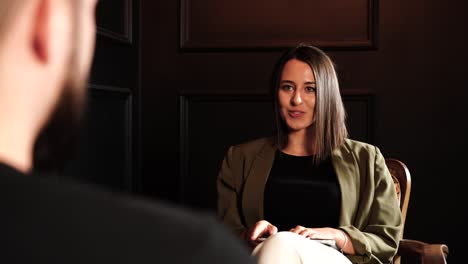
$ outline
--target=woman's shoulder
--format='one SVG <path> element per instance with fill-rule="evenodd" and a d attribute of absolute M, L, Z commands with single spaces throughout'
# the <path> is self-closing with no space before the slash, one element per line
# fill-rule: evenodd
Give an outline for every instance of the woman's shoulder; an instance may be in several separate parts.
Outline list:
<path fill-rule="evenodd" d="M 243 142 L 239 144 L 232 146 L 235 148 L 243 150 L 243 151 L 252 152 L 260 151 L 262 149 L 266 146 L 271 147 L 269 146 L 274 147 L 275 143 L 273 137 L 261 137 L 263 138 L 259 138 Z"/>
<path fill-rule="evenodd" d="M 249 155 L 255 155 L 257 154 L 266 148 L 275 148 L 275 144 L 274 139 L 273 137 L 261 137 L 263 138 L 259 138 L 252 140 L 247 141 L 233 146 L 233 150 L 234 149 L 241 152 L 245 155 L 245 154 Z"/>
<path fill-rule="evenodd" d="M 376 155 L 375 154 L 380 151 L 379 150 L 377 146 L 364 142 L 347 138 L 346 138 L 341 148 L 342 151 L 346 151 L 354 153 L 363 153 L 363 152 Z"/>
<path fill-rule="evenodd" d="M 351 148 L 375 148 L 375 146 L 369 143 L 361 141 L 355 140 L 349 138 L 345 138 L 344 142 L 345 144 L 346 145 Z"/>

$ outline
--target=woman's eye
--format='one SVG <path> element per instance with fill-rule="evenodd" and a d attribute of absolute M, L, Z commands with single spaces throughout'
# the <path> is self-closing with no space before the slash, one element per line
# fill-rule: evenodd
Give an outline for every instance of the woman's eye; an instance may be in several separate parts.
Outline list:
<path fill-rule="evenodd" d="M 316 88 L 314 87 L 306 87 L 306 91 L 308 92 L 312 92 L 315 93 L 316 92 Z"/>
<path fill-rule="evenodd" d="M 283 88 L 281 89 L 285 91 L 289 91 L 293 90 L 293 87 L 291 85 L 284 85 L 280 88 Z"/>

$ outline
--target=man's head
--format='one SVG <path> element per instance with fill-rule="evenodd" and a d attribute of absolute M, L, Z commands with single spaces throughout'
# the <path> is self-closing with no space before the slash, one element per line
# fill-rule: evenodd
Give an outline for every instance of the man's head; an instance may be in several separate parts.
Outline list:
<path fill-rule="evenodd" d="M 0 160 L 12 163 L 24 171 L 31 168 L 32 154 L 34 144 L 38 157 L 36 165 L 41 165 L 42 158 L 51 155 L 59 158 L 63 156 L 59 149 L 65 147 L 71 133 L 76 131 L 85 96 L 85 88 L 94 48 L 95 25 L 94 18 L 95 0 L 1 0 L 0 5 L 0 106 L 0 129 L 8 133 L 0 133 L 0 140 L 8 140 L 12 142 L 22 142 L 23 146 L 15 146 L 24 153 L 13 153 L 14 144 L 0 146 Z M 29 163 L 24 161 L 25 155 L 29 155 Z"/>

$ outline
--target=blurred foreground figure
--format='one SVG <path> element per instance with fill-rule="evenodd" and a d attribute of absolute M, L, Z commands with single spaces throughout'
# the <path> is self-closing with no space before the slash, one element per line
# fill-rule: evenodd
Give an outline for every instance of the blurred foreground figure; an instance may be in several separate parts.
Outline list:
<path fill-rule="evenodd" d="M 97 0 L 1 0 L 0 5 L 0 231 L 0 263 L 7 263 L 249 263 L 253 261 L 240 244 L 211 217 L 198 215 L 165 205 L 100 191 L 90 186 L 60 183 L 35 175 L 34 169 L 42 163 L 33 153 L 46 154 L 56 166 L 69 151 L 74 132 L 78 130 L 86 92 L 86 85 L 94 48 L 95 34 L 94 11 Z"/>

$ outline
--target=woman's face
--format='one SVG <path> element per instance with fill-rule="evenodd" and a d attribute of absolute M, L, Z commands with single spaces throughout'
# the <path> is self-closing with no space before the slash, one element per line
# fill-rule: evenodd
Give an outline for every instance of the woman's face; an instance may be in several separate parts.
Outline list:
<path fill-rule="evenodd" d="M 296 59 L 291 59 L 286 63 L 282 72 L 278 92 L 278 96 L 280 112 L 282 118 L 291 131 L 298 131 L 306 129 L 312 125 L 314 121 L 314 117 L 316 97 L 316 86 L 315 77 L 311 68 L 308 64 Z"/>

